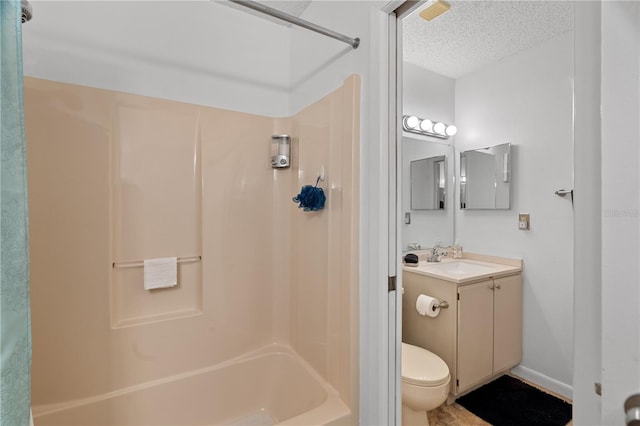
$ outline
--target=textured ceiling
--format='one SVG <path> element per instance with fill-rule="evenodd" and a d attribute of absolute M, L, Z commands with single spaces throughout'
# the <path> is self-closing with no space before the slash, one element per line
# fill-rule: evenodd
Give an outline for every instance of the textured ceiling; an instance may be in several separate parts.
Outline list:
<path fill-rule="evenodd" d="M 423 6 L 403 20 L 403 56 L 406 61 L 450 78 L 457 78 L 503 58 L 528 48 L 573 29 L 573 1 L 460 1 L 450 0 L 451 10 L 429 22 L 418 16 Z"/>

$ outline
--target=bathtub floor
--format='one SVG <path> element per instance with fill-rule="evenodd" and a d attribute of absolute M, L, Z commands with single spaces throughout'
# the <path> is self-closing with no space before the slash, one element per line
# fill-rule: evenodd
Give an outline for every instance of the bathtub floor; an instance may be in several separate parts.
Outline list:
<path fill-rule="evenodd" d="M 260 411 L 260 412 L 244 416 L 229 423 L 230 426 L 272 426 L 276 424 L 276 420 L 270 415 L 265 411 Z"/>

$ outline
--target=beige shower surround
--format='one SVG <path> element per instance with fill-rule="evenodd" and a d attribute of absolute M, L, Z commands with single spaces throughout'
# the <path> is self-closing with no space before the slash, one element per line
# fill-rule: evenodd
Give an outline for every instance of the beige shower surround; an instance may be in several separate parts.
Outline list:
<path fill-rule="evenodd" d="M 30 78 L 25 78 L 25 106 L 31 237 L 31 294 L 33 341 L 32 400 L 37 425 L 39 414 L 87 398 L 97 398 L 127 388 L 210 367 L 276 343 L 294 350 L 329 384 L 357 417 L 357 360 L 358 276 L 359 76 L 346 78 L 344 85 L 290 118 L 278 119 Z M 179 286 L 174 289 L 143 291 L 142 268 L 113 269 L 112 264 L 166 256 L 202 256 L 202 261 L 179 265 Z M 328 179 L 321 184 L 327 195 L 327 207 L 319 213 L 303 213 L 291 200 L 303 184 L 313 184 L 323 165 Z M 292 168 L 284 170 L 271 169 L 269 155 L 271 134 L 292 134 Z"/>

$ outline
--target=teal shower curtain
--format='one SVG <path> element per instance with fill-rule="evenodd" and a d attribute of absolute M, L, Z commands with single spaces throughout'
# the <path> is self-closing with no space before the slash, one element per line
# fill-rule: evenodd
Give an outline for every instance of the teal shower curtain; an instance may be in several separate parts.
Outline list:
<path fill-rule="evenodd" d="M 25 142 L 23 99 L 21 10 L 20 0 L 0 0 L 0 211 L 0 426 L 27 426 L 30 420 L 30 383 L 31 345 L 29 299 L 29 272 L 28 213 L 26 185 Z"/>

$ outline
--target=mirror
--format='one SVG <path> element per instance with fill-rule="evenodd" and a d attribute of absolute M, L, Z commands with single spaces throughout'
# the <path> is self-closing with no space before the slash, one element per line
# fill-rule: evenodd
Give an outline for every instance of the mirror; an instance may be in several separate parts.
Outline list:
<path fill-rule="evenodd" d="M 453 145 L 443 142 L 429 141 L 419 137 L 411 137 L 403 136 L 402 141 L 402 207 L 403 216 L 402 243 L 403 250 L 407 248 L 409 244 L 418 243 L 425 247 L 431 247 L 437 240 L 449 245 L 453 244 L 455 203 L 457 199 L 453 195 L 454 181 L 454 165 L 455 153 Z M 440 170 L 444 175 L 444 187 L 440 189 Z M 429 200 L 432 204 L 426 208 Z"/>
<path fill-rule="evenodd" d="M 485 148 L 461 152 L 460 157 L 460 209 L 510 209 L 510 187 L 511 173 L 510 169 L 511 145 L 510 143 Z"/>
<path fill-rule="evenodd" d="M 442 155 L 411 161 L 410 168 L 411 210 L 435 210 L 446 209 L 446 157 Z"/>

